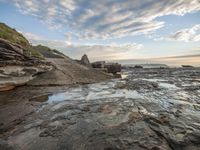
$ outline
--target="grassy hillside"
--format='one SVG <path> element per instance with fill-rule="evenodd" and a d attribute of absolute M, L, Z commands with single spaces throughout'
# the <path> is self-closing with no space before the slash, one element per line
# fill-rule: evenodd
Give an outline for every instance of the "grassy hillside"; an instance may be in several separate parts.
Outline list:
<path fill-rule="evenodd" d="M 2 38 L 14 43 L 16 43 L 22 46 L 28 46 L 30 45 L 28 41 L 23 35 L 19 33 L 14 29 L 11 28 L 5 24 L 4 23 L 0 23 L 0 38 Z"/>
<path fill-rule="evenodd" d="M 43 56 L 36 50 L 32 47 L 27 39 L 21 34 L 14 29 L 10 28 L 10 27 L 3 23 L 0 23 L 0 38 L 10 41 L 10 42 L 15 43 L 20 45 L 25 48 L 25 53 L 26 53 L 38 58 L 42 58 Z"/>
<path fill-rule="evenodd" d="M 41 53 L 44 57 L 49 58 L 63 58 L 63 56 L 66 56 L 64 54 L 54 49 L 50 49 L 49 47 L 41 45 L 36 45 L 38 46 L 34 46 L 34 50 L 35 49 Z"/>
<path fill-rule="evenodd" d="M 38 58 L 45 58 L 43 57 L 50 58 L 63 58 L 64 54 L 54 49 L 51 49 L 47 47 L 42 45 L 34 46 L 30 45 L 29 41 L 20 33 L 16 31 L 17 30 L 11 28 L 5 24 L 4 23 L 0 23 L 0 38 L 6 39 L 7 40 L 13 43 L 15 43 L 21 45 L 23 48 L 24 46 L 25 52 L 29 55 L 31 55 Z"/>

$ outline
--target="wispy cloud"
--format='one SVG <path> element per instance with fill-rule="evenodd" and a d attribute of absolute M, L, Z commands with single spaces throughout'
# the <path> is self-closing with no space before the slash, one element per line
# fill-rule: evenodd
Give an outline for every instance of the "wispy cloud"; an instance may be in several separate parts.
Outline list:
<path fill-rule="evenodd" d="M 200 54 L 195 54 L 197 55 L 188 55 L 178 56 L 164 57 L 155 59 L 153 60 L 157 63 L 163 63 L 173 66 L 189 65 L 200 66 Z"/>
<path fill-rule="evenodd" d="M 199 54 L 193 55 L 184 55 L 178 56 L 180 55 L 174 56 L 165 57 L 155 58 L 138 59 L 130 59 L 120 60 L 119 62 L 123 64 L 166 64 L 170 66 L 177 66 L 186 65 L 190 65 L 198 67 L 200 67 L 200 52 Z"/>
<path fill-rule="evenodd" d="M 191 42 L 199 42 L 200 40 L 200 24 L 196 25 L 192 26 L 194 27 L 183 29 L 182 30 L 175 32 L 177 33 L 172 34 L 168 37 L 165 39 L 176 41 Z"/>
<path fill-rule="evenodd" d="M 115 45 L 75 45 L 68 46 L 65 50 L 69 51 L 67 52 L 69 53 L 73 51 L 75 56 L 73 57 L 78 58 L 79 58 L 85 53 L 89 56 L 92 61 L 97 60 L 115 60 L 131 58 L 133 57 L 135 52 L 140 49 L 141 49 L 142 45 L 141 44 L 131 43 L 133 44 Z"/>
<path fill-rule="evenodd" d="M 41 44 L 49 47 L 52 48 L 59 50 L 69 56 L 76 59 L 80 59 L 81 57 L 84 53 L 88 55 L 92 61 L 101 60 L 105 60 L 124 59 L 133 57 L 135 51 L 139 50 L 144 47 L 143 46 L 142 44 L 134 43 L 123 43 L 125 44 L 112 43 L 109 45 L 91 45 L 85 44 L 87 45 L 81 45 L 77 44 L 75 45 L 70 43 L 70 42 L 62 40 L 50 40 L 47 38 L 31 33 L 27 32 L 23 32 L 19 31 L 21 33 L 29 40 L 32 45 L 37 45 Z"/>
<path fill-rule="evenodd" d="M 195 12 L 200 10 L 200 4 L 199 0 L 150 0 L 146 1 L 136 0 L 39 0 L 27 0 L 22 2 L 21 0 L 10 0 L 18 7 L 21 12 L 26 14 L 30 14 L 38 18 L 43 22 L 47 24 L 50 28 L 54 29 L 65 28 L 70 30 L 70 36 L 74 36 L 78 38 L 91 39 L 108 38 L 121 37 L 129 35 L 147 34 L 152 32 L 158 29 L 163 27 L 166 23 L 159 21 L 155 20 L 159 17 L 169 15 L 183 15 L 187 13 Z"/>
<path fill-rule="evenodd" d="M 46 40 L 46 38 L 39 35 L 34 34 L 29 32 L 25 32 L 18 30 L 19 33 L 23 34 L 23 36 L 25 36 L 28 40 L 32 42 L 37 41 Z"/>

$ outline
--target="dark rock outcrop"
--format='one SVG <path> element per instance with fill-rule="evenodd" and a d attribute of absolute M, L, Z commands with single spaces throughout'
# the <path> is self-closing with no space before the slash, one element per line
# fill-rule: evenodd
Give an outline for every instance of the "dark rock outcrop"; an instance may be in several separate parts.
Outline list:
<path fill-rule="evenodd" d="M 93 62 L 92 65 L 93 68 L 105 68 L 105 63 L 107 62 L 103 61 L 96 61 L 98 62 Z"/>
<path fill-rule="evenodd" d="M 106 69 L 107 67 L 108 73 L 112 73 L 115 74 L 119 72 L 121 72 L 121 64 L 115 63 L 106 63 L 105 66 Z"/>
<path fill-rule="evenodd" d="M 143 66 L 139 65 L 135 65 L 134 68 L 143 68 Z"/>
<path fill-rule="evenodd" d="M 92 62 L 92 67 L 95 68 L 106 69 L 108 73 L 117 74 L 119 72 L 121 72 L 121 67 L 122 69 L 121 64 L 115 63 L 107 63 L 104 61 L 98 61 L 93 63 Z"/>
<path fill-rule="evenodd" d="M 24 51 L 24 50 L 21 46 L 10 42 L 6 40 L 0 38 L 0 61 L 9 61 L 13 60 L 18 61 L 22 61 L 31 60 L 31 57 L 27 55 Z"/>
<path fill-rule="evenodd" d="M 193 68 L 193 66 L 189 65 L 182 65 L 183 68 Z"/>
<path fill-rule="evenodd" d="M 81 59 L 80 63 L 85 66 L 90 67 L 91 67 L 91 66 L 90 62 L 86 54 L 84 54 Z"/>
<path fill-rule="evenodd" d="M 10 65 L 25 65 L 29 66 L 40 65 L 52 65 L 49 62 L 45 61 L 42 60 L 36 57 L 32 56 L 26 48 L 20 45 L 16 44 L 4 39 L 0 38 L 0 67 Z"/>

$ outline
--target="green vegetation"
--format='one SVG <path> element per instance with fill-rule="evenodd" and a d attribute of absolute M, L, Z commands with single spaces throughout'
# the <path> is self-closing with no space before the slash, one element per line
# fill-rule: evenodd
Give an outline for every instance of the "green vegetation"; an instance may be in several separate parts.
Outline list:
<path fill-rule="evenodd" d="M 62 58 L 64 55 L 65 57 L 65 55 L 57 50 L 53 49 L 50 49 L 49 47 L 41 45 L 36 45 L 38 46 L 34 46 L 34 50 L 35 49 L 41 53 L 44 57 L 49 58 Z"/>
<path fill-rule="evenodd" d="M 20 44 L 18 45 L 24 46 L 28 46 L 30 45 L 28 41 L 23 35 L 19 33 L 14 29 L 10 28 L 10 27 L 3 23 L 0 23 L 0 38 L 6 39 L 7 40 L 13 43 Z"/>
<path fill-rule="evenodd" d="M 51 49 L 49 47 L 41 45 L 36 45 L 38 46 L 34 46 L 35 48 L 40 49 L 47 51 L 51 51 Z"/>
<path fill-rule="evenodd" d="M 41 59 L 44 59 L 44 56 L 39 52 L 35 49 L 33 48 L 35 47 L 31 46 L 25 49 L 25 50 L 33 56 Z"/>
<path fill-rule="evenodd" d="M 29 54 L 33 56 L 33 57 L 42 58 L 43 58 L 42 54 L 36 50 L 32 47 L 27 39 L 21 34 L 14 29 L 10 28 L 10 27 L 3 23 L 0 23 L 0 38 L 7 40 L 13 43 L 18 44 L 24 48 L 27 54 Z"/>
<path fill-rule="evenodd" d="M 0 23 L 0 38 L 7 40 L 13 43 L 18 44 L 23 47 L 25 51 L 24 52 L 29 55 L 42 59 L 45 57 L 50 58 L 61 58 L 66 55 L 54 49 L 51 49 L 46 46 L 41 45 L 35 46 L 31 46 L 29 42 L 22 34 L 18 32 L 14 29 L 10 28 L 10 27 L 3 23 Z"/>

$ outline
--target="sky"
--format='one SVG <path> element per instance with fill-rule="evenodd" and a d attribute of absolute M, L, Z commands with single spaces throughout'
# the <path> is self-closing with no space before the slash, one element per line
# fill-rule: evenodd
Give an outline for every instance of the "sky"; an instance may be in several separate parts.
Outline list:
<path fill-rule="evenodd" d="M 14 28 L 25 36 L 33 45 L 42 44 L 59 50 L 71 57 L 78 60 L 83 54 L 87 54 L 92 61 L 103 60 L 113 61 L 116 60 L 149 60 L 149 63 L 153 61 L 166 63 L 177 64 L 183 63 L 188 64 L 200 65 L 200 0 L 0 0 L 0 21 Z"/>

